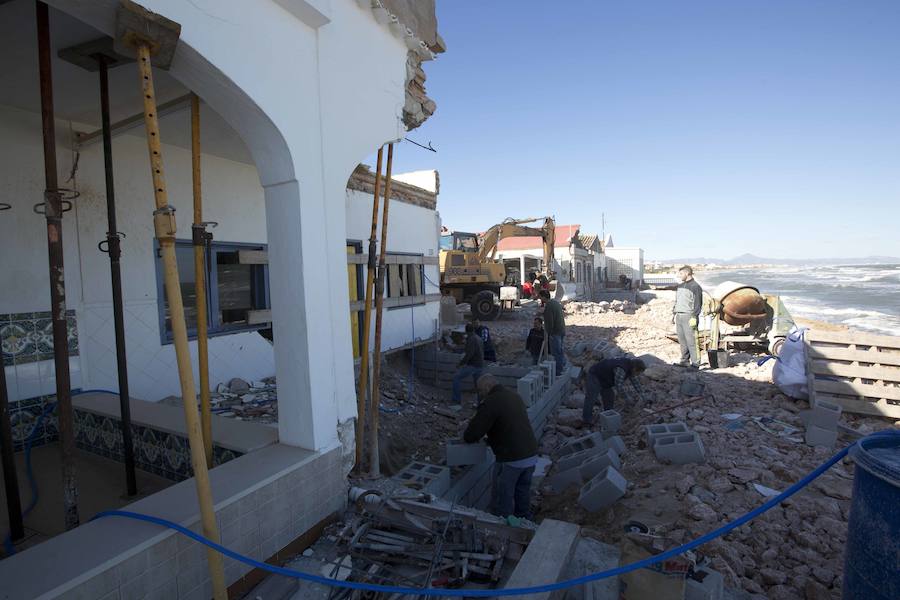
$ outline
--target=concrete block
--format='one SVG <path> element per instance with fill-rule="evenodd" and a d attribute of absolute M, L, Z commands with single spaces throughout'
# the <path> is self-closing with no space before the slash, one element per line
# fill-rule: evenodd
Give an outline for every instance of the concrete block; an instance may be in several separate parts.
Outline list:
<path fill-rule="evenodd" d="M 619 455 L 625 454 L 626 449 L 625 444 L 623 440 L 620 436 L 615 435 L 605 440 L 607 447 L 613 450 Z"/>
<path fill-rule="evenodd" d="M 816 425 L 811 424 L 806 428 L 805 440 L 808 446 L 823 446 L 827 448 L 832 448 L 837 440 L 837 431 L 825 429 Z"/>
<path fill-rule="evenodd" d="M 548 389 L 552 387 L 556 378 L 556 361 L 546 360 L 538 364 L 543 373 L 545 389 Z"/>
<path fill-rule="evenodd" d="M 560 472 L 558 472 L 549 479 L 549 484 L 553 490 L 558 493 L 562 492 L 569 487 L 573 485 L 581 485 L 583 481 L 583 477 L 581 473 L 581 464 Z"/>
<path fill-rule="evenodd" d="M 601 434 L 596 432 L 574 439 L 558 450 L 558 456 L 562 457 L 571 454 L 596 446 L 601 446 L 605 448 L 606 445 Z"/>
<path fill-rule="evenodd" d="M 565 471 L 580 466 L 581 464 L 597 455 L 607 451 L 607 446 L 595 445 L 576 453 L 568 454 L 558 459 L 557 466 L 558 471 Z"/>
<path fill-rule="evenodd" d="M 607 410 L 601 412 L 599 416 L 599 421 L 604 432 L 609 432 L 612 434 L 616 433 L 621 428 L 622 418 L 619 412 L 614 410 Z"/>
<path fill-rule="evenodd" d="M 487 455 L 487 447 L 484 442 L 480 442 L 473 444 L 468 444 L 460 440 L 451 440 L 446 443 L 446 462 L 447 466 L 455 466 L 479 464 L 488 460 Z"/>
<path fill-rule="evenodd" d="M 442 496 L 450 488 L 450 471 L 447 467 L 414 461 L 392 478 L 408 487 L 438 496 Z"/>
<path fill-rule="evenodd" d="M 679 464 L 696 463 L 705 461 L 705 452 L 699 434 L 695 432 L 689 432 L 684 434 L 674 434 L 657 437 L 654 443 L 653 449 L 656 456 L 659 460 Z"/>
<path fill-rule="evenodd" d="M 593 456 L 581 464 L 580 471 L 583 480 L 587 481 L 591 479 L 608 467 L 611 466 L 618 470 L 621 470 L 621 462 L 618 455 L 612 449 L 608 449 L 607 451 Z"/>
<path fill-rule="evenodd" d="M 672 423 L 665 423 L 649 425 L 646 426 L 647 440 L 650 447 L 654 447 L 655 437 L 677 433 L 687 433 L 690 431 L 684 422 L 674 422 Z"/>
<path fill-rule="evenodd" d="M 602 471 L 584 485 L 579 496 L 578 502 L 582 507 L 591 512 L 596 512 L 612 504 L 625 494 L 627 487 L 627 482 L 624 478 L 615 468 L 610 466 Z"/>
<path fill-rule="evenodd" d="M 560 580 L 571 561 L 580 538 L 580 527 L 576 524 L 549 519 L 545 519 L 541 523 L 506 583 L 505 588 L 521 588 L 556 582 Z M 523 600 L 552 600 L 561 599 L 566 591 L 560 590 L 555 592 L 547 592 L 518 596 Z"/>
<path fill-rule="evenodd" d="M 724 596 L 724 577 L 719 573 L 706 567 L 700 567 L 695 571 L 693 575 L 686 578 L 685 593 L 684 600 L 722 600 Z"/>
<path fill-rule="evenodd" d="M 809 416 L 809 420 L 808 425 L 813 425 L 826 430 L 832 431 L 836 431 L 837 427 L 842 411 L 842 407 L 836 404 L 829 402 L 820 400 L 815 403 Z"/>

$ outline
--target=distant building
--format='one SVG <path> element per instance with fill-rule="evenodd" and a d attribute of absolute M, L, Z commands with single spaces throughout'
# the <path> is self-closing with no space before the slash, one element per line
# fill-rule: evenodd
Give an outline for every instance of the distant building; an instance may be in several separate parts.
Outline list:
<path fill-rule="evenodd" d="M 611 235 L 609 235 L 603 248 L 605 255 L 607 268 L 606 277 L 609 286 L 616 287 L 620 275 L 624 275 L 630 279 L 636 287 L 642 286 L 644 278 L 644 250 L 639 247 L 620 247 L 614 246 Z"/>

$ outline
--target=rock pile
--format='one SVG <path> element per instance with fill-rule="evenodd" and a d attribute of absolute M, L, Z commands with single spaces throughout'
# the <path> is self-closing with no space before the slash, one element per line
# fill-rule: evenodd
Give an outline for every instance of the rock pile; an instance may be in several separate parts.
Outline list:
<path fill-rule="evenodd" d="M 625 300 L 612 300 L 614 301 L 588 302 L 584 302 L 574 301 L 566 303 L 564 307 L 566 314 L 571 314 L 575 315 L 584 314 L 601 314 L 609 312 L 629 312 L 634 310 L 635 306 L 632 302 Z"/>

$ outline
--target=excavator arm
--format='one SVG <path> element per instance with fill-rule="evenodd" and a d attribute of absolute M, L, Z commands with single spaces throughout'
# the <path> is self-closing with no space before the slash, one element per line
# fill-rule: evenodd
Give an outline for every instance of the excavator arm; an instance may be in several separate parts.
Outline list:
<path fill-rule="evenodd" d="M 545 217 L 543 221 L 543 225 L 539 227 L 524 225 L 542 220 L 537 218 L 515 219 L 507 219 L 489 229 L 480 237 L 478 254 L 480 262 L 495 258 L 499 242 L 503 239 L 509 237 L 540 237 L 543 243 L 544 261 L 545 267 L 549 271 L 552 266 L 553 254 L 555 239 L 555 221 L 550 217 Z"/>

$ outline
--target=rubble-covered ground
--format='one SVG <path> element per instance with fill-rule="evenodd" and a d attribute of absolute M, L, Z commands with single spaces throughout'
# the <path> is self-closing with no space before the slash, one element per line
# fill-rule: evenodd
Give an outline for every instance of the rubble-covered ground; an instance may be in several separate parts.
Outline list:
<path fill-rule="evenodd" d="M 761 505 L 767 499 L 753 484 L 781 492 L 827 459 L 833 451 L 805 446 L 799 411 L 808 408 L 807 402 L 788 399 L 771 382 L 772 361 L 757 367 L 759 355 L 731 354 L 729 368 L 694 372 L 669 364 L 680 359 L 678 345 L 665 337 L 671 330 L 672 293 L 641 294 L 648 302 L 631 311 L 603 310 L 584 302 L 567 304 L 567 350 L 579 343 L 606 339 L 624 352 L 645 358 L 651 366 L 643 378 L 647 402 L 634 406 L 616 405 L 623 416 L 622 436 L 626 444 L 622 473 L 629 482 L 628 493 L 608 510 L 591 514 L 577 504 L 577 487 L 556 495 L 545 485 L 536 492 L 537 520 L 550 517 L 580 523 L 592 537 L 618 545 L 629 521 L 639 521 L 673 545 L 698 537 Z M 728 585 L 767 598 L 839 598 L 843 556 L 851 494 L 852 463 L 844 460 L 791 499 L 734 532 L 699 549 L 712 559 L 712 567 L 724 574 Z M 706 452 L 705 464 L 662 465 L 646 445 L 644 427 L 651 423 L 682 421 L 701 436 Z M 589 432 L 580 428 L 583 394 L 577 391 L 552 419 L 541 442 L 541 453 L 552 455 L 569 440 Z M 509 319 L 491 325 L 503 353 L 520 350 L 523 320 Z M 841 421 L 863 433 L 891 426 L 890 420 L 846 414 Z M 699 380 L 705 387 L 702 399 L 687 398 L 679 392 L 685 379 Z M 838 443 L 847 444 L 852 439 L 844 435 Z M 776 419 L 758 423 L 753 417 Z M 792 436 L 785 424 L 798 430 Z M 689 399 L 691 404 L 675 407 Z"/>

